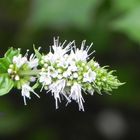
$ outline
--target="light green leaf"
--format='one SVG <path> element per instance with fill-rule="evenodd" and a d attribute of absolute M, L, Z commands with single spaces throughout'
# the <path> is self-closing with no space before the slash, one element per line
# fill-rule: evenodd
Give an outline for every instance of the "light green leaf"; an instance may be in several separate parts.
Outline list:
<path fill-rule="evenodd" d="M 8 69 L 10 63 L 8 62 L 6 58 L 0 58 L 0 74 L 3 73 L 7 73 L 7 69 Z"/>
<path fill-rule="evenodd" d="M 134 40 L 138 42 L 140 42 L 140 6 L 135 9 L 130 11 L 129 13 L 122 17 L 114 21 L 113 21 L 112 25 L 112 29 L 126 34 L 129 37 Z"/>
<path fill-rule="evenodd" d="M 5 53 L 5 57 L 9 63 L 11 63 L 14 56 L 18 55 L 20 52 L 20 50 L 18 49 L 13 49 L 12 47 Z"/>
<path fill-rule="evenodd" d="M 0 96 L 7 94 L 8 94 L 13 87 L 14 86 L 14 82 L 10 79 L 9 78 L 7 75 L 0 75 Z"/>
<path fill-rule="evenodd" d="M 112 0 L 112 6 L 113 10 L 120 12 L 127 12 L 134 9 L 138 6 L 139 6 L 140 2 L 139 0 Z"/>
<path fill-rule="evenodd" d="M 9 66 L 12 62 L 12 60 L 14 56 L 19 54 L 20 52 L 20 50 L 13 49 L 12 46 L 5 54 L 3 58 L 0 58 L 0 74 L 3 73 L 7 73 L 7 71 L 9 67 Z"/>
<path fill-rule="evenodd" d="M 88 27 L 91 22 L 91 10 L 95 10 L 97 5 L 98 0 L 38 0 L 34 0 L 33 3 L 32 12 L 30 15 L 32 16 L 28 19 L 31 20 L 28 22 L 32 25 L 31 26 L 43 27 L 47 25 L 52 26 L 58 27 L 61 26 L 66 26 L 73 25 L 79 27 Z"/>

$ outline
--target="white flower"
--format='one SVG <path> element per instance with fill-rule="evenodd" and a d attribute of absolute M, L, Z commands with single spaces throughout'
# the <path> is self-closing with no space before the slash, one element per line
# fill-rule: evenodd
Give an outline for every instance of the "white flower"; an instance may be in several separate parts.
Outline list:
<path fill-rule="evenodd" d="M 27 62 L 27 58 L 26 57 L 22 57 L 21 53 L 20 55 L 16 56 L 13 57 L 13 63 L 16 64 L 17 67 L 19 68 L 24 64 Z"/>
<path fill-rule="evenodd" d="M 59 38 L 55 39 L 54 37 L 54 43 L 50 48 L 50 52 L 42 58 L 45 62 L 49 62 L 48 61 L 52 63 L 57 62 L 55 61 L 60 60 L 59 63 L 60 61 L 60 65 L 62 65 L 66 67 L 67 65 L 68 64 L 64 63 L 63 59 L 65 55 L 65 59 L 66 58 L 65 54 L 69 51 L 71 46 L 72 46 L 73 42 L 71 42 L 64 47 L 64 46 L 66 42 L 65 40 L 63 44 L 59 43 Z"/>
<path fill-rule="evenodd" d="M 59 80 L 53 83 L 49 86 L 49 92 L 50 90 L 53 95 L 55 100 L 56 109 L 58 109 L 58 101 L 61 102 L 60 95 L 63 95 L 68 101 L 69 103 L 69 99 L 66 97 L 64 89 L 65 87 L 66 82 L 63 78 L 62 80 Z"/>
<path fill-rule="evenodd" d="M 72 48 L 70 52 L 70 53 L 67 58 L 67 60 L 71 65 L 71 62 L 75 61 L 75 54 Z"/>
<path fill-rule="evenodd" d="M 24 104 L 27 105 L 26 101 L 26 97 L 27 98 L 31 99 L 30 94 L 30 92 L 34 93 L 39 99 L 41 97 L 36 93 L 34 91 L 29 85 L 30 84 L 23 84 L 22 87 L 22 91 L 21 92 L 24 100 Z"/>
<path fill-rule="evenodd" d="M 17 55 L 19 56 L 14 56 L 13 59 L 13 63 L 16 64 L 16 65 L 19 69 L 23 64 L 27 63 L 28 64 L 30 68 L 35 68 L 39 65 L 38 64 L 39 61 L 37 57 L 36 59 L 34 54 L 30 54 L 32 55 L 30 57 L 28 62 L 27 58 L 29 49 L 28 51 L 27 49 L 27 52 L 24 56 L 23 58 L 21 54 Z"/>
<path fill-rule="evenodd" d="M 78 47 L 77 50 L 75 45 L 74 50 L 75 51 L 71 50 L 70 57 L 72 60 L 79 61 L 86 61 L 88 57 L 88 51 L 84 50 L 84 46 L 85 42 L 83 40 L 80 50 Z"/>
<path fill-rule="evenodd" d="M 75 63 L 76 62 L 71 62 L 70 66 L 68 67 L 68 71 L 72 71 L 73 72 L 78 71 L 78 69 Z"/>
<path fill-rule="evenodd" d="M 76 50 L 76 46 L 74 46 L 74 50 L 71 49 L 70 58 L 71 60 L 80 61 L 87 61 L 87 60 L 92 53 L 94 53 L 94 51 L 90 54 L 88 54 L 89 49 L 90 49 L 93 44 L 89 45 L 91 46 L 86 46 L 86 49 L 84 49 L 85 43 L 87 41 L 83 41 L 81 45 L 81 46 L 80 50 L 78 47 Z"/>
<path fill-rule="evenodd" d="M 32 76 L 31 75 L 30 80 L 31 82 L 35 82 L 36 81 L 36 77 Z"/>
<path fill-rule="evenodd" d="M 28 64 L 30 68 L 35 68 L 39 65 L 38 64 L 39 61 L 37 57 L 36 59 L 34 54 L 31 54 L 30 58 L 29 59 Z"/>
<path fill-rule="evenodd" d="M 84 111 L 84 107 L 83 104 L 84 100 L 82 96 L 81 89 L 81 85 L 80 85 L 76 83 L 71 87 L 71 92 L 69 96 L 69 98 L 74 100 L 78 103 L 79 109 L 80 110 Z"/>
<path fill-rule="evenodd" d="M 19 81 L 20 79 L 19 75 L 16 75 L 15 78 L 16 81 Z"/>
<path fill-rule="evenodd" d="M 90 83 L 94 81 L 95 81 L 96 77 L 96 73 L 90 69 L 89 69 L 87 73 L 84 73 L 83 83 L 84 82 L 90 82 Z"/>
<path fill-rule="evenodd" d="M 52 47 L 53 49 L 55 58 L 58 59 L 64 55 L 67 51 L 67 49 L 64 49 L 60 46 L 53 45 Z"/>
<path fill-rule="evenodd" d="M 100 66 L 98 62 L 94 62 L 94 67 L 99 68 Z"/>
<path fill-rule="evenodd" d="M 55 58 L 53 53 L 51 52 L 50 51 L 47 55 L 43 56 L 42 60 L 43 59 L 45 62 L 51 61 L 49 62 L 55 62 Z"/>
<path fill-rule="evenodd" d="M 69 70 L 68 70 L 63 73 L 63 77 L 67 78 L 68 77 L 71 75 L 71 71 Z"/>
<path fill-rule="evenodd" d="M 54 67 L 50 66 L 48 68 L 48 75 L 51 77 L 56 78 L 58 76 L 58 72 L 57 69 L 56 71 Z"/>
<path fill-rule="evenodd" d="M 46 74 L 48 73 L 44 72 L 42 72 L 40 73 L 39 82 L 40 82 L 44 85 L 42 86 L 49 85 L 50 85 L 52 81 L 51 77 Z"/>
<path fill-rule="evenodd" d="M 64 44 L 59 43 L 59 38 L 55 39 L 54 37 L 54 43 L 52 47 L 53 50 L 56 57 L 57 55 L 58 59 L 61 55 L 61 57 L 65 55 L 70 49 L 70 48 L 73 43 L 74 42 L 70 42 L 70 43 L 65 46 L 67 47 L 64 47 L 64 46 L 66 42 L 66 40 L 62 43 Z"/>
<path fill-rule="evenodd" d="M 78 74 L 77 73 L 73 73 L 73 77 L 76 78 L 78 78 Z"/>
<path fill-rule="evenodd" d="M 8 69 L 8 73 L 10 74 L 14 71 L 12 69 Z"/>
<path fill-rule="evenodd" d="M 91 89 L 86 91 L 91 95 L 95 94 L 94 93 L 94 89 Z"/>
<path fill-rule="evenodd" d="M 51 76 L 54 78 L 57 78 L 58 74 L 58 71 L 56 70 L 52 73 L 51 72 Z"/>
<path fill-rule="evenodd" d="M 61 74 L 60 73 L 57 77 L 59 80 L 63 78 Z"/>
<path fill-rule="evenodd" d="M 67 59 L 63 58 L 62 58 L 58 61 L 57 66 L 61 67 L 66 68 L 68 67 L 68 63 Z"/>
<path fill-rule="evenodd" d="M 86 61 L 88 57 L 88 54 L 86 50 L 81 50 L 77 49 L 75 52 L 75 60 L 78 61 Z"/>

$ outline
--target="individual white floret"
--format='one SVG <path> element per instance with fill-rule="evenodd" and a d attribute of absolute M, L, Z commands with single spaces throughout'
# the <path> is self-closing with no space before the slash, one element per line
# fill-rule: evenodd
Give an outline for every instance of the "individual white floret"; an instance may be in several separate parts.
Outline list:
<path fill-rule="evenodd" d="M 16 75 L 15 78 L 16 81 L 19 81 L 20 79 L 19 75 Z"/>
<path fill-rule="evenodd" d="M 36 93 L 35 92 L 32 88 L 32 87 L 29 86 L 29 84 L 24 84 L 22 85 L 22 89 L 21 93 L 23 97 L 24 101 L 24 104 L 27 105 L 26 100 L 26 98 L 31 99 L 30 95 L 30 91 L 31 92 L 37 96 L 39 98 L 41 97 Z"/>
<path fill-rule="evenodd" d="M 83 83 L 84 82 L 90 82 L 90 83 L 94 81 L 95 81 L 96 77 L 96 73 L 90 69 L 89 69 L 87 73 L 84 73 Z"/>
<path fill-rule="evenodd" d="M 69 98 L 76 101 L 78 103 L 79 109 L 80 110 L 84 111 L 84 107 L 83 104 L 84 100 L 82 96 L 81 89 L 81 85 L 76 83 L 71 87 L 71 89 L 70 93 Z"/>
<path fill-rule="evenodd" d="M 63 78 L 62 80 L 58 80 L 58 81 L 52 83 L 49 87 L 49 92 L 50 90 L 55 99 L 56 109 L 58 108 L 58 101 L 61 102 L 61 100 L 60 96 L 63 95 L 65 96 L 64 93 L 65 95 L 64 90 L 66 83 L 66 82 Z"/>
<path fill-rule="evenodd" d="M 27 63 L 27 57 L 22 57 L 21 53 L 20 55 L 16 56 L 13 57 L 13 63 L 16 64 L 16 65 L 19 69 L 23 64 Z"/>
<path fill-rule="evenodd" d="M 40 73 L 39 82 L 41 83 L 45 86 L 46 85 L 50 85 L 52 82 L 52 78 L 49 76 L 48 75 L 46 72 L 42 72 Z"/>
<path fill-rule="evenodd" d="M 34 54 L 31 54 L 30 58 L 29 59 L 28 64 L 30 68 L 35 68 L 39 65 L 38 64 L 39 61 L 37 57 L 36 59 Z"/>

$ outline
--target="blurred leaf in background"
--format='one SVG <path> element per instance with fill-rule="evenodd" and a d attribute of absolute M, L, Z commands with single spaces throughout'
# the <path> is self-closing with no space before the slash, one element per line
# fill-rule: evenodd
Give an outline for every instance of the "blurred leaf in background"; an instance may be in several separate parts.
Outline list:
<path fill-rule="evenodd" d="M 116 19 L 112 22 L 112 28 L 117 31 L 121 32 L 125 34 L 132 39 L 137 42 L 140 43 L 140 1 L 138 0 L 116 0 L 118 1 L 113 1 L 114 6 L 113 6 L 116 11 L 120 13 L 122 13 L 122 15 L 121 15 Z"/>
<path fill-rule="evenodd" d="M 91 17 L 90 19 L 91 12 L 94 13 L 94 9 L 96 9 L 96 6 L 98 1 L 96 0 L 74 0 L 34 0 L 32 4 L 31 14 L 29 18 L 29 24 L 30 22 L 31 26 L 42 27 L 50 26 L 57 27 L 61 27 L 63 28 L 69 26 L 75 26 L 78 28 L 88 27 L 91 22 Z"/>
<path fill-rule="evenodd" d="M 111 0 L 112 7 L 115 12 L 116 10 L 116 12 L 121 14 L 122 13 L 123 14 L 127 12 L 131 12 L 130 11 L 135 9 L 135 8 L 139 7 L 140 1 L 138 0 L 122 0 L 124 1 L 120 0 Z"/>

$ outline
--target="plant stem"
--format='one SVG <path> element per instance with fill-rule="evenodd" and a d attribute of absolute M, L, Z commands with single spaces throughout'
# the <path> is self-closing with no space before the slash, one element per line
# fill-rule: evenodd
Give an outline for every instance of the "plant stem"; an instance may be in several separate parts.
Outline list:
<path fill-rule="evenodd" d="M 39 74 L 40 70 L 32 70 L 28 71 L 23 71 L 20 73 L 18 74 L 21 75 L 24 76 L 22 75 L 27 76 L 35 76 Z"/>

